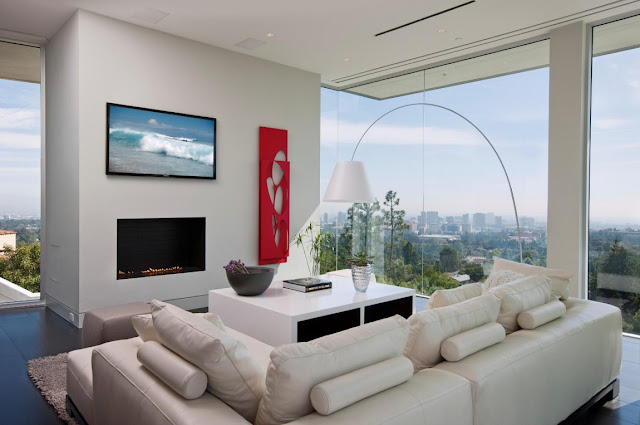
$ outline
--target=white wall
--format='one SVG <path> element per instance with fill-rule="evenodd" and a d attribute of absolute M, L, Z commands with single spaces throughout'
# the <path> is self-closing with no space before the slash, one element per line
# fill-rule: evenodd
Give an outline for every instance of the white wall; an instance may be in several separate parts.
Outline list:
<path fill-rule="evenodd" d="M 258 126 L 265 126 L 288 129 L 289 133 L 289 159 L 291 163 L 291 230 L 292 236 L 313 215 L 319 201 L 320 80 L 318 75 L 136 26 L 80 10 L 71 23 L 79 38 L 79 112 L 73 116 L 78 122 L 79 219 L 70 231 L 79 231 L 79 313 L 98 307 L 154 298 L 172 300 L 202 296 L 210 289 L 227 286 L 222 266 L 232 259 L 242 258 L 248 264 L 257 264 L 258 246 Z M 217 177 L 216 181 L 143 177 L 109 176 L 105 175 L 105 119 L 107 102 L 164 110 L 217 118 Z M 116 222 L 117 218 L 185 217 L 206 216 L 206 271 L 193 273 L 116 281 Z M 291 261 L 279 267 L 278 278 L 307 274 L 305 264 Z M 48 80 L 47 85 L 52 88 L 47 98 L 53 105 L 61 94 L 54 95 L 56 83 Z M 48 152 L 56 147 L 48 140 Z M 56 54 L 47 49 L 47 58 Z"/>
<path fill-rule="evenodd" d="M 45 176 L 47 192 L 45 198 L 46 224 L 45 228 L 46 253 L 42 288 L 45 293 L 48 304 L 58 311 L 63 310 L 79 312 L 79 265 L 78 261 L 79 237 L 79 117 L 79 17 L 75 14 L 46 45 L 46 97 L 46 156 Z"/>

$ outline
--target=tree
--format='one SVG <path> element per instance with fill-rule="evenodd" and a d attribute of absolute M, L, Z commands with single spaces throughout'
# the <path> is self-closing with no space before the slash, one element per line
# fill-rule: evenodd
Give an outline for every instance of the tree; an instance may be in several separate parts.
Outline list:
<path fill-rule="evenodd" d="M 441 270 L 444 272 L 453 272 L 460 269 L 460 262 L 459 258 L 458 253 L 455 249 L 448 245 L 445 245 L 440 252 L 440 258 Z"/>
<path fill-rule="evenodd" d="M 23 288 L 35 293 L 40 291 L 40 243 L 33 243 L 19 246 L 15 250 L 6 244 L 4 247 L 4 255 L 0 257 L 0 277 L 1 277 Z"/>
<path fill-rule="evenodd" d="M 383 203 L 388 209 L 384 213 L 385 224 L 390 231 L 388 265 L 389 263 L 389 277 L 393 276 L 393 247 L 398 238 L 398 235 L 409 227 L 404 222 L 405 211 L 397 208 L 399 205 L 400 200 L 395 191 L 389 190 L 386 195 Z"/>
<path fill-rule="evenodd" d="M 473 282 L 477 282 L 481 281 L 484 276 L 484 270 L 481 264 L 474 263 L 468 263 L 462 270 L 462 274 L 467 274 Z"/>

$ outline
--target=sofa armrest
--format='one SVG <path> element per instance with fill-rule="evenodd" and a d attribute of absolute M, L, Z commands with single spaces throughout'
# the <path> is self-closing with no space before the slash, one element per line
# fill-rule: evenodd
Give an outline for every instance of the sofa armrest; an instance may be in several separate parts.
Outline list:
<path fill-rule="evenodd" d="M 228 406 L 206 391 L 202 397 L 192 400 L 184 399 L 143 367 L 135 356 L 142 340 L 134 339 L 107 343 L 95 348 L 92 355 L 92 368 L 94 387 L 94 414 L 96 425 L 117 425 L 127 423 L 143 425 L 178 425 L 187 424 L 192 425 L 217 423 L 246 425 L 250 423 Z"/>

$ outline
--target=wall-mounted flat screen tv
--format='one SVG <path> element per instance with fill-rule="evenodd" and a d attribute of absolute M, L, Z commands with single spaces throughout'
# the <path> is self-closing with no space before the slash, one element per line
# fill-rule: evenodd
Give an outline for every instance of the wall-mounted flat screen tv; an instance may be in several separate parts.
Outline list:
<path fill-rule="evenodd" d="M 107 175 L 134 175 L 216 179 L 216 119 L 177 113 L 107 103 Z"/>

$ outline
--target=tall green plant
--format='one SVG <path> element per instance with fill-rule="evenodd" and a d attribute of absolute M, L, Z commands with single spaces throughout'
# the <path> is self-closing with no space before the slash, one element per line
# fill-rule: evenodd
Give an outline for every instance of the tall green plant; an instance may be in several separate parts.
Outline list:
<path fill-rule="evenodd" d="M 27 244 L 22 245 L 15 249 L 7 245 L 4 246 L 4 255 L 0 256 L 0 277 L 9 281 L 32 292 L 40 292 L 40 243 Z"/>
<path fill-rule="evenodd" d="M 320 274 L 320 270 L 321 256 L 323 252 L 328 249 L 329 237 L 327 234 L 321 232 L 318 224 L 311 222 L 296 235 L 293 242 L 297 247 L 301 247 L 304 254 L 309 273 L 312 277 Z"/>

